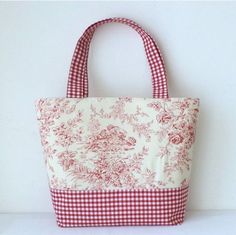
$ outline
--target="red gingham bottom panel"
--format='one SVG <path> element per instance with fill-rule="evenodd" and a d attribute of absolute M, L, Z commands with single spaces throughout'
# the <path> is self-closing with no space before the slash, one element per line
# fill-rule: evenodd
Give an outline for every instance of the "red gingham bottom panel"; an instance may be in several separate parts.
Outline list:
<path fill-rule="evenodd" d="M 73 227 L 96 226 L 126 226 L 149 225 L 174 225 L 181 224 L 184 218 L 186 201 L 187 201 L 188 187 L 183 187 L 183 188 L 148 190 L 121 190 L 99 191 L 85 191 L 61 190 L 51 189 L 53 205 L 56 213 L 58 225 L 62 227 Z"/>

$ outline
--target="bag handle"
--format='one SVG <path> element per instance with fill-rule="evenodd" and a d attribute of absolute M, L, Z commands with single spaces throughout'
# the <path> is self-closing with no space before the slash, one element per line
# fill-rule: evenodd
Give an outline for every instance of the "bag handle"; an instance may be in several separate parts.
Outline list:
<path fill-rule="evenodd" d="M 67 98 L 83 98 L 88 97 L 88 67 L 87 69 L 88 61 L 89 47 L 94 33 L 97 27 L 104 24 L 113 22 L 126 24 L 131 27 L 138 32 L 141 37 L 143 41 L 145 50 L 149 65 L 151 69 L 152 79 L 153 94 L 153 98 L 168 98 L 168 88 L 166 76 L 166 71 L 164 66 L 164 62 L 159 49 L 154 41 L 151 36 L 147 33 L 137 24 L 133 21 L 125 18 L 110 18 L 96 22 L 88 27 L 78 41 L 74 52 L 71 64 L 70 69 L 67 88 Z"/>

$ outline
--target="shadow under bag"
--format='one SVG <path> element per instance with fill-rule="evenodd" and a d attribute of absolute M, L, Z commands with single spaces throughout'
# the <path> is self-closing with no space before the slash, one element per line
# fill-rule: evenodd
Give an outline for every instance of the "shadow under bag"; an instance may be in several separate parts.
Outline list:
<path fill-rule="evenodd" d="M 131 20 L 122 18 L 110 18 L 98 22 L 87 28 L 79 40 L 75 49 L 70 69 L 66 98 L 43 98 L 36 101 L 37 115 L 48 176 L 53 205 L 57 218 L 58 225 L 62 227 L 99 226 L 154 225 L 175 225 L 183 222 L 188 191 L 192 156 L 192 150 L 195 138 L 195 130 L 199 109 L 199 99 L 191 98 L 169 98 L 164 63 L 159 50 L 155 42 L 141 27 Z M 88 77 L 87 66 L 89 46 L 96 28 L 104 24 L 113 22 L 126 24 L 138 32 L 142 39 L 152 76 L 153 98 L 109 97 L 88 97 Z"/>

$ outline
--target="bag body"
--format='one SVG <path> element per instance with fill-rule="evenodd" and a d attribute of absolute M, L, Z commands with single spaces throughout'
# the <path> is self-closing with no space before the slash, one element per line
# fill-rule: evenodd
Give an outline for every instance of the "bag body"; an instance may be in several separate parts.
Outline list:
<path fill-rule="evenodd" d="M 77 44 L 70 69 L 66 98 L 49 98 L 39 99 L 36 103 L 42 145 L 43 147 L 53 205 L 56 213 L 58 225 L 62 227 L 146 225 L 175 225 L 183 222 L 187 198 L 191 166 L 192 152 L 199 109 L 199 99 L 189 98 L 169 98 L 164 64 L 160 52 L 153 39 L 138 25 L 130 20 L 122 18 L 110 18 L 91 25 L 84 33 Z M 111 22 L 115 22 L 127 24 L 138 32 L 142 38 L 152 74 L 153 98 L 109 97 L 88 97 L 88 81 L 87 64 L 89 45 L 96 28 L 100 25 Z"/>

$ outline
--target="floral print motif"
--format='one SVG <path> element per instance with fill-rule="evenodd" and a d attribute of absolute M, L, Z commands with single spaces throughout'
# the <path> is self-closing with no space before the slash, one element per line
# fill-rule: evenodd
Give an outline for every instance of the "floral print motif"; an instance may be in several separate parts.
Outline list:
<path fill-rule="evenodd" d="M 199 99 L 182 98 L 160 99 L 130 98 L 94 98 L 78 99 L 40 99 L 37 103 L 37 116 L 39 121 L 41 138 L 51 187 L 61 189 L 80 189 L 84 190 L 127 189 L 173 188 L 188 184 L 191 165 L 191 153 L 193 144 L 195 140 L 195 129 L 198 115 Z"/>
<path fill-rule="evenodd" d="M 141 152 L 136 155 L 128 160 L 127 157 L 123 157 L 118 155 L 100 153 L 98 158 L 93 161 L 94 168 L 90 169 L 84 165 L 78 165 L 72 173 L 74 181 L 78 180 L 82 180 L 85 186 L 86 185 L 88 186 L 84 189 L 98 190 L 102 190 L 108 188 L 114 188 L 119 189 L 123 187 L 130 189 L 134 189 L 137 186 L 141 188 L 152 184 L 154 180 L 154 177 L 152 182 L 146 177 L 142 177 L 144 178 L 138 181 L 137 173 L 141 173 L 141 163 L 143 159 L 147 154 L 147 149 L 144 148 Z M 138 158 L 139 162 L 135 162 L 135 158 Z M 151 173 L 155 174 L 154 172 Z"/>
<path fill-rule="evenodd" d="M 57 156 L 59 161 L 58 161 L 63 168 L 64 171 L 66 171 L 70 169 L 76 162 L 75 160 L 76 152 L 70 152 L 67 150 L 68 151 L 58 153 L 58 155 Z"/>
<path fill-rule="evenodd" d="M 182 133 L 170 133 L 168 134 L 169 138 L 169 142 L 173 144 L 176 144 L 177 145 L 182 143 L 184 138 L 183 137 L 181 134 Z"/>
<path fill-rule="evenodd" d="M 92 151 L 93 152 L 95 152 L 100 153 L 98 152 L 113 153 L 127 151 L 133 149 L 135 145 L 136 141 L 133 137 L 126 138 L 127 132 L 123 131 L 118 127 L 117 126 L 109 125 L 104 129 L 96 135 L 93 136 L 89 138 L 87 145 L 85 148 Z"/>

